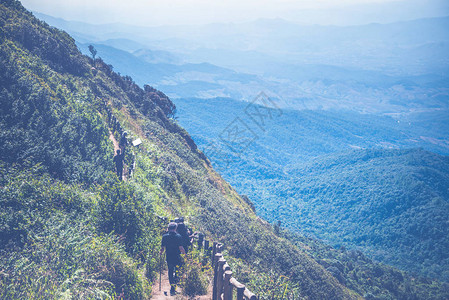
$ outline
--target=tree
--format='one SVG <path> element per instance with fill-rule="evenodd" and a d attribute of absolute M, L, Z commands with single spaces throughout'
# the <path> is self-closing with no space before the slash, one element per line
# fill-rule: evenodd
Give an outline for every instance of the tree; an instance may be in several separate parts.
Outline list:
<path fill-rule="evenodd" d="M 90 52 L 92 56 L 93 61 L 95 62 L 95 57 L 97 53 L 97 51 L 94 47 L 93 45 L 89 45 L 89 47 L 88 47 Z"/>
<path fill-rule="evenodd" d="M 280 236 L 281 224 L 282 224 L 280 220 L 278 220 L 274 225 L 274 231 L 277 236 Z"/>

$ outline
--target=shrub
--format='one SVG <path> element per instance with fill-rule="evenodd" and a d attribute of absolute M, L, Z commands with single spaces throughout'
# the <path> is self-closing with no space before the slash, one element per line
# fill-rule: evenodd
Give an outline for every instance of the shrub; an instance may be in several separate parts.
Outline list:
<path fill-rule="evenodd" d="M 76 215 L 69 215 L 65 216 L 60 213 L 56 213 L 43 223 L 42 230 L 38 229 L 29 232 L 30 242 L 20 248 L 0 250 L 0 299 L 47 299 L 64 298 L 87 299 L 111 299 L 123 292 L 127 299 L 146 299 L 149 295 L 150 289 L 145 278 L 138 269 L 136 265 L 126 254 L 123 248 L 114 236 L 96 236 L 86 221 L 78 221 Z"/>
<path fill-rule="evenodd" d="M 97 228 L 102 232 L 108 234 L 112 232 L 120 236 L 126 247 L 127 252 L 135 256 L 139 256 L 142 262 L 145 260 L 147 251 L 150 246 L 153 248 L 156 234 L 154 231 L 155 227 L 153 211 L 150 200 L 130 185 L 124 182 L 118 181 L 115 176 L 111 176 L 106 184 L 97 187 L 100 197 L 95 212 Z"/>
<path fill-rule="evenodd" d="M 210 274 L 211 270 L 208 265 L 204 266 L 201 262 L 200 252 L 194 250 L 187 254 L 184 266 L 182 270 L 183 274 L 181 285 L 183 288 L 183 293 L 188 296 L 191 297 L 198 295 L 205 295 L 207 292 L 209 281 L 207 274 L 208 273 Z"/>

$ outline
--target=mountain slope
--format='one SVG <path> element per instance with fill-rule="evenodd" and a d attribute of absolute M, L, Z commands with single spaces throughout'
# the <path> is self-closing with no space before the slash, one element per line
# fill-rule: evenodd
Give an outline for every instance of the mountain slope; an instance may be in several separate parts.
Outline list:
<path fill-rule="evenodd" d="M 2 106 L 0 127 L 2 135 L 1 152 L 20 155 L 2 158 L 0 235 L 2 239 L 0 254 L 1 272 L 0 291 L 3 298 L 104 297 L 117 297 L 121 292 L 131 299 L 145 299 L 150 289 L 146 277 L 153 280 L 158 262 L 159 229 L 157 214 L 169 217 L 184 215 L 194 227 L 206 233 L 211 239 L 225 243 L 228 255 L 240 258 L 248 270 L 270 270 L 287 275 L 295 282 L 297 296 L 313 299 L 355 299 L 357 295 L 343 286 L 328 272 L 306 254 L 287 241 L 274 235 L 270 226 L 256 216 L 247 201 L 240 197 L 212 168 L 185 131 L 171 119 L 175 106 L 164 94 L 146 85 L 143 91 L 128 77 L 121 77 L 100 60 L 93 61 L 78 52 L 72 37 L 36 19 L 16 1 L 8 0 L 0 3 L 2 42 L 0 46 Z M 132 137 L 144 140 L 141 147 L 128 150 L 128 159 L 135 158 L 137 167 L 131 180 L 119 183 L 111 172 L 113 148 L 107 141 L 111 128 L 107 121 L 108 111 L 112 112 Z M 28 139 L 23 142 L 20 133 Z"/>

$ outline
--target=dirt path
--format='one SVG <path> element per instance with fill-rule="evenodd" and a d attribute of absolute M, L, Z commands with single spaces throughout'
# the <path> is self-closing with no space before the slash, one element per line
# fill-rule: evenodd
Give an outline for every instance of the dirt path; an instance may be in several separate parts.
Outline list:
<path fill-rule="evenodd" d="M 163 271 L 162 278 L 161 290 L 160 292 L 159 283 L 159 279 L 153 286 L 153 291 L 151 299 L 157 299 L 155 300 L 166 299 L 179 299 L 181 298 L 176 298 L 176 296 L 170 296 L 170 286 L 168 278 L 168 275 L 166 270 Z M 165 294 L 164 296 L 164 292 L 168 295 L 166 296 Z M 179 292 L 179 287 L 178 290 Z"/>
<path fill-rule="evenodd" d="M 190 298 L 181 294 L 182 291 L 178 286 L 177 291 L 178 294 L 174 296 L 170 296 L 170 286 L 168 278 L 167 270 L 163 270 L 165 271 L 162 274 L 162 278 L 161 291 L 159 291 L 159 277 L 158 279 L 153 286 L 153 290 L 151 299 L 160 300 L 166 299 L 179 300 L 211 300 L 212 298 L 212 288 L 211 284 L 208 288 L 208 292 L 207 295 L 192 297 Z"/>
<path fill-rule="evenodd" d="M 120 149 L 119 146 L 119 144 L 115 138 L 112 132 L 110 130 L 109 133 L 109 139 L 113 142 L 114 146 L 114 154 L 115 156 L 116 150 Z"/>

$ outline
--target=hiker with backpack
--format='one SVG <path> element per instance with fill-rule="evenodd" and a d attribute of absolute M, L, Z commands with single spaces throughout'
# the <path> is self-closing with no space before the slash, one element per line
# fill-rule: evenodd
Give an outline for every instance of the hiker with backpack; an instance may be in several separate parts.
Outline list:
<path fill-rule="evenodd" d="M 191 232 L 188 228 L 184 223 L 184 219 L 181 217 L 174 220 L 177 221 L 177 233 L 182 237 L 182 241 L 184 249 L 185 249 L 186 253 L 188 253 L 189 248 L 191 244 L 191 238 L 192 240 L 191 234 Z"/>
<path fill-rule="evenodd" d="M 179 225 L 173 222 L 169 222 L 167 233 L 164 234 L 162 238 L 160 254 L 162 255 L 165 249 L 166 256 L 166 260 L 168 268 L 168 274 L 170 286 L 170 295 L 172 296 L 176 294 L 177 275 L 176 273 L 178 268 L 182 266 L 181 254 L 185 255 L 185 250 L 183 244 L 182 238 L 176 231 L 178 226 Z"/>
<path fill-rule="evenodd" d="M 124 155 L 125 152 L 125 149 L 128 144 L 127 135 L 128 134 L 125 130 L 121 136 L 119 143 L 119 148 L 120 146 L 121 151 Z"/>
<path fill-rule="evenodd" d="M 116 152 L 116 154 L 113 159 L 116 169 L 116 173 L 120 181 L 121 180 L 123 179 L 123 174 L 124 158 L 124 154 L 118 149 Z"/>

